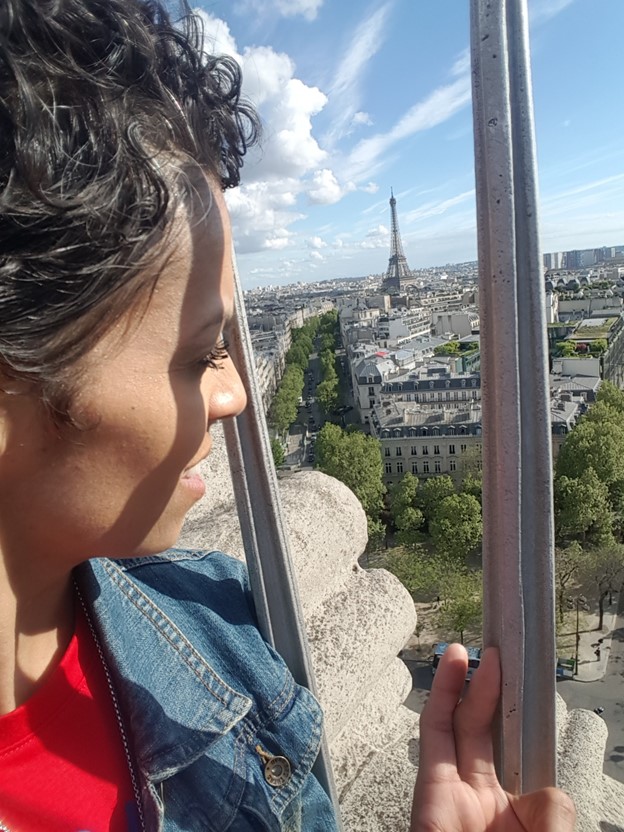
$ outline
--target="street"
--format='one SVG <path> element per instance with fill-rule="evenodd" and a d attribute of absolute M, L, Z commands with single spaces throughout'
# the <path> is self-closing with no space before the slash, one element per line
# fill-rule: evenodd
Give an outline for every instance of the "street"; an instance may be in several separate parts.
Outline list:
<path fill-rule="evenodd" d="M 609 734 L 605 751 L 604 773 L 620 782 L 624 782 L 624 625 L 622 619 L 624 612 L 624 592 L 621 592 L 618 606 L 618 625 L 611 635 L 610 655 L 605 676 L 596 682 L 560 679 L 555 687 L 566 703 L 569 709 L 581 708 L 593 711 L 597 706 L 605 709 L 601 715 L 607 725 Z M 412 676 L 413 688 L 405 703 L 408 708 L 420 713 L 426 701 L 433 680 L 430 663 L 424 660 L 415 660 L 403 659 Z"/>
<path fill-rule="evenodd" d="M 574 680 L 560 680 L 557 684 L 557 690 L 566 702 L 569 708 L 583 708 L 591 710 L 597 707 L 605 708 L 601 716 L 607 724 L 609 733 L 605 754 L 604 773 L 620 782 L 624 782 L 624 626 L 622 626 L 622 615 L 624 611 L 624 592 L 621 592 L 618 606 L 618 624 L 612 635 L 610 655 L 605 676 L 600 680 L 593 682 L 582 682 Z"/>

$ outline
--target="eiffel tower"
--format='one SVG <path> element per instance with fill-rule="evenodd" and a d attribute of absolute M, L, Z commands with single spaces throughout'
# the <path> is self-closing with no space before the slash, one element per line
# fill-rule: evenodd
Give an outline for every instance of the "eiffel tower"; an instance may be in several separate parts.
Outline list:
<path fill-rule="evenodd" d="M 401 292 L 403 287 L 402 282 L 409 281 L 412 276 L 403 249 L 398 224 L 396 205 L 396 201 L 391 188 L 391 197 L 389 202 L 391 210 L 391 249 L 388 267 L 383 283 L 382 288 L 390 293 L 396 294 Z"/>

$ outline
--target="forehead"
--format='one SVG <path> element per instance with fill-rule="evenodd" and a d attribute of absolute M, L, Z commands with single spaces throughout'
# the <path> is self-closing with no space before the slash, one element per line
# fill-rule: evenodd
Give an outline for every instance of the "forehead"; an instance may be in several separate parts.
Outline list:
<path fill-rule="evenodd" d="M 229 219 L 222 194 L 203 177 L 194 181 L 187 197 L 180 201 L 156 255 L 146 269 L 150 277 L 149 284 L 153 287 L 149 297 L 127 316 L 97 347 L 94 357 L 100 359 L 118 350 L 121 341 L 122 351 L 138 351 L 155 356 L 170 355 L 198 334 L 206 340 L 216 341 L 225 322 L 232 316 L 234 296 Z"/>

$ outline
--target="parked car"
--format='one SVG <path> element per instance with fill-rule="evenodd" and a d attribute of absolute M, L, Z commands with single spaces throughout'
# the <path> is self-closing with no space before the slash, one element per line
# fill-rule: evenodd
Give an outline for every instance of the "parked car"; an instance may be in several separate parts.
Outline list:
<path fill-rule="evenodd" d="M 473 647 L 466 647 L 468 655 L 468 665 L 466 677 L 466 681 L 470 681 L 475 670 L 479 667 L 482 652 L 481 648 Z M 432 675 L 435 675 L 438 666 L 443 654 L 444 654 L 450 645 L 446 642 L 434 643 L 434 651 L 431 663 Z"/>

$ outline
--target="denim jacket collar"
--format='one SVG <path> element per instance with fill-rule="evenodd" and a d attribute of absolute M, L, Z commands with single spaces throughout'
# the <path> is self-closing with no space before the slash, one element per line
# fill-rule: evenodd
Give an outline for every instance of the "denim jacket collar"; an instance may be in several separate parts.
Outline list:
<path fill-rule="evenodd" d="M 202 755 L 210 745 L 227 732 L 249 712 L 253 701 L 226 684 L 213 669 L 207 657 L 201 654 L 167 616 L 140 588 L 119 563 L 105 559 L 94 559 L 79 567 L 77 577 L 116 687 L 124 714 L 132 723 L 133 752 L 139 767 L 148 780 L 158 783 L 188 766 Z"/>

